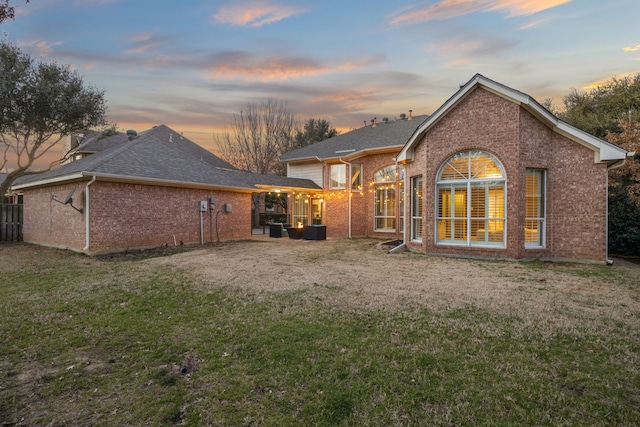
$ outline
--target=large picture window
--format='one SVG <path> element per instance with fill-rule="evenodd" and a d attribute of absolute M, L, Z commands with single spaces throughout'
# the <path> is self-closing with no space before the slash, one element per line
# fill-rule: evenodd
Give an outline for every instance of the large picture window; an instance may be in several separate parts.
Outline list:
<path fill-rule="evenodd" d="M 545 241 L 545 171 L 540 169 L 527 169 L 525 177 L 525 247 L 544 247 Z"/>
<path fill-rule="evenodd" d="M 416 176 L 411 178 L 411 188 L 412 192 L 411 199 L 411 239 L 414 241 L 422 241 L 423 207 L 423 199 L 422 176 Z"/>
<path fill-rule="evenodd" d="M 498 160 L 490 154 L 482 151 L 470 150 L 453 155 L 441 168 L 436 185 L 437 189 L 436 236 L 438 243 L 446 243 L 470 246 L 477 245 L 504 246 L 506 217 L 505 207 L 506 203 L 505 181 L 506 177 L 502 166 Z"/>

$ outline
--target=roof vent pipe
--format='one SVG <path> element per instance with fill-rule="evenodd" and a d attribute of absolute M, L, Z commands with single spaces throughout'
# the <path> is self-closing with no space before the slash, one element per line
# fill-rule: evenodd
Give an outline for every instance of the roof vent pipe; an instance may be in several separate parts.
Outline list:
<path fill-rule="evenodd" d="M 410 108 L 409 113 L 409 115 L 408 120 L 412 120 L 412 111 Z"/>
<path fill-rule="evenodd" d="M 373 122 L 373 127 L 377 127 L 377 117 L 374 117 Z"/>

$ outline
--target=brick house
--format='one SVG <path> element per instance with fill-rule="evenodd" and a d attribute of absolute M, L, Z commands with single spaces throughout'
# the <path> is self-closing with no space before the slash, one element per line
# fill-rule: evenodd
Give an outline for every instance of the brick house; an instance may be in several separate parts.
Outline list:
<path fill-rule="evenodd" d="M 22 193 L 24 206 L 24 242 L 69 249 L 92 254 L 163 245 L 186 244 L 210 241 L 251 238 L 251 194 L 275 187 L 300 191 L 318 189 L 317 185 L 308 180 L 259 175 L 238 171 L 226 162 L 166 126 L 160 125 L 139 134 L 132 132 L 126 137 L 112 137 L 109 144 L 92 142 L 94 148 L 90 150 L 80 145 L 74 160 L 46 173 L 19 180 L 11 187 L 12 191 Z M 200 206 L 202 200 L 206 202 L 201 213 Z M 214 204 L 208 202 L 213 198 Z"/>
<path fill-rule="evenodd" d="M 327 226 L 327 234 L 335 236 L 384 236 L 404 241 L 402 247 L 431 254 L 512 259 L 544 259 L 607 262 L 607 210 L 608 170 L 622 165 L 631 153 L 569 125 L 556 118 L 531 97 L 477 74 L 430 116 L 374 124 L 284 155 L 280 160 L 287 163 L 288 176 L 311 179 L 323 188 L 322 194 L 315 193 L 314 198 L 323 200 L 322 220 Z"/>

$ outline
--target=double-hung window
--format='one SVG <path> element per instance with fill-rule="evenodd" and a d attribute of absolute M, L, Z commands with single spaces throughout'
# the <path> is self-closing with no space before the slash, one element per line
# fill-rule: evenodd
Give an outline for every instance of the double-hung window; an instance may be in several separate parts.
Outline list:
<path fill-rule="evenodd" d="M 330 189 L 346 189 L 346 164 L 334 164 L 330 166 Z"/>

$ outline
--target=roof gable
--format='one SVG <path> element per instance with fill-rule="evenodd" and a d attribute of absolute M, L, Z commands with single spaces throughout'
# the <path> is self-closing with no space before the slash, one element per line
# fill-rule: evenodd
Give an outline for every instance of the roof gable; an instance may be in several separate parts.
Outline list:
<path fill-rule="evenodd" d="M 487 78 L 478 73 L 464 85 L 426 120 L 422 123 L 410 137 L 396 158 L 400 163 L 412 160 L 414 148 L 426 133 L 473 91 L 480 87 L 503 98 L 519 105 L 543 123 L 556 132 L 594 151 L 596 162 L 607 161 L 616 161 L 625 159 L 629 153 L 622 148 L 594 136 L 558 119 L 534 99 L 528 95 Z"/>

